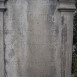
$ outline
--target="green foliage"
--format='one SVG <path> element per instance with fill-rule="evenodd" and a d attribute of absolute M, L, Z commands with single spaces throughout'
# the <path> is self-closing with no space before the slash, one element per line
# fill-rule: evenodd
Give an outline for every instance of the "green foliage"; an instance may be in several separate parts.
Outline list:
<path fill-rule="evenodd" d="M 77 77 L 77 10 L 76 10 L 74 15 L 74 19 L 73 24 L 74 24 L 73 31 L 73 44 L 74 48 L 73 51 L 72 64 L 72 72 L 75 76 L 76 77 Z M 77 7 L 77 1 L 76 3 L 76 9 Z"/>
<path fill-rule="evenodd" d="M 73 74 L 77 77 L 77 55 L 75 54 L 73 54 L 73 58 L 72 61 L 73 59 L 72 68 Z"/>
<path fill-rule="evenodd" d="M 74 17 L 73 25 L 74 23 L 73 32 L 73 44 L 75 48 L 74 48 L 76 55 L 77 53 L 77 12 L 76 14 L 77 11 L 76 11 Z"/>

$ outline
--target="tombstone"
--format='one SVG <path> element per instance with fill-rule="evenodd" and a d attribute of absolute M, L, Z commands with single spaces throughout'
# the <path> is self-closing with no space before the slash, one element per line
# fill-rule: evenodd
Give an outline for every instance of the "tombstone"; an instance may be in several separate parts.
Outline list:
<path fill-rule="evenodd" d="M 0 40 L 0 77 L 71 77 L 71 73 L 72 55 L 72 46 L 73 28 L 73 13 L 75 10 L 75 1 L 73 0 L 33 0 L 0 0 Z M 6 11 L 5 9 L 6 6 Z"/>

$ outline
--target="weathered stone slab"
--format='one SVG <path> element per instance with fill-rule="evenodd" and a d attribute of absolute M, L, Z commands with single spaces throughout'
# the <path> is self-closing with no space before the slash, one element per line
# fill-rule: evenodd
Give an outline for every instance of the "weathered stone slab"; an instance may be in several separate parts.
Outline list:
<path fill-rule="evenodd" d="M 5 50 L 5 56 L 6 66 L 5 64 L 6 76 L 9 77 L 46 77 L 70 77 L 71 75 L 71 64 L 72 40 L 72 26 L 73 12 L 75 5 L 74 7 L 73 3 L 57 3 L 57 0 L 8 0 L 6 4 L 7 11 L 4 14 L 4 32 Z M 68 9 L 71 8 L 73 9 Z M 69 10 L 71 11 L 68 11 Z"/>
<path fill-rule="evenodd" d="M 52 25 L 52 20 L 50 20 L 54 14 L 54 12 L 56 8 L 56 1 L 44 0 L 28 0 L 30 1 L 24 0 L 8 0 L 7 5 L 6 3 L 7 8 L 7 12 L 6 12 L 4 17 L 5 19 L 5 27 L 4 25 L 5 33 L 5 43 L 6 47 L 5 52 L 6 50 L 5 56 L 7 63 L 6 61 L 6 66 L 7 76 L 10 77 L 43 77 L 51 77 L 51 76 L 55 77 L 57 76 L 56 71 L 55 58 L 55 52 L 54 38 L 56 38 L 53 31 L 54 29 L 54 25 Z M 53 9 L 52 7 L 53 5 Z M 54 41 L 52 41 L 53 39 Z"/>

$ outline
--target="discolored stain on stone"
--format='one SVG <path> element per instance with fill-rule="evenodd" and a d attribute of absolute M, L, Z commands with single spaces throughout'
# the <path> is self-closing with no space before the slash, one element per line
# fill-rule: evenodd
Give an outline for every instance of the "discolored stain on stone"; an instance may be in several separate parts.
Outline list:
<path fill-rule="evenodd" d="M 62 15 L 61 20 L 62 26 L 64 23 L 64 15 L 63 17 Z"/>
<path fill-rule="evenodd" d="M 67 41 L 67 25 L 65 24 L 63 29 L 62 30 L 62 34 L 61 35 L 62 39 L 62 43 L 68 42 Z"/>

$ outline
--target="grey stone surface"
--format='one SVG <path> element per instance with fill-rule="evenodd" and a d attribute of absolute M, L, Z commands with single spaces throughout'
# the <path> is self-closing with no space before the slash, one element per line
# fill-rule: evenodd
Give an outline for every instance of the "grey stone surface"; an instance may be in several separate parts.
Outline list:
<path fill-rule="evenodd" d="M 75 3 L 66 3 L 68 4 L 62 3 L 57 3 L 57 0 L 8 0 L 5 4 L 7 11 L 4 12 L 4 18 L 3 16 L 3 12 L 0 12 L 0 44 L 1 42 L 0 47 L 0 76 L 3 77 L 4 77 L 4 72 L 2 71 L 5 71 L 5 77 L 71 77 L 71 73 L 72 49 L 72 39 L 73 19 L 73 11 L 67 11 L 73 6 L 75 9 L 74 4 Z M 66 8 L 66 5 L 68 9 L 64 11 L 59 11 L 58 8 L 62 7 L 62 9 Z M 5 5 L 0 5 L 0 6 L 4 6 Z M 5 64 L 4 62 L 5 60 Z"/>
<path fill-rule="evenodd" d="M 5 0 L 0 0 L 1 1 L 7 1 Z"/>
<path fill-rule="evenodd" d="M 76 2 L 76 0 L 59 0 L 57 1 L 66 2 Z"/>
<path fill-rule="evenodd" d="M 4 2 L 1 2 L 0 0 L 0 77 L 4 77 L 5 75 L 5 65 L 4 67 L 5 62 L 4 57 L 5 57 L 4 52 L 5 47 L 4 46 L 4 37 L 3 32 L 4 34 L 3 29 L 3 19 L 4 21 L 3 17 L 3 13 L 4 7 L 3 9 L 4 5 Z"/>
<path fill-rule="evenodd" d="M 3 77 L 4 77 L 4 48 L 3 35 L 3 12 L 0 12 L 0 76 Z"/>
<path fill-rule="evenodd" d="M 62 77 L 71 77 L 71 73 L 72 59 L 72 44 L 73 32 L 72 34 L 73 30 L 73 25 L 69 25 L 74 23 L 72 21 L 71 19 L 73 19 L 73 13 L 71 12 L 63 12 L 61 13 L 62 19 L 64 19 L 62 23 L 61 32 L 61 71 L 62 69 L 61 73 Z M 69 24 L 69 22 L 70 22 L 70 23 Z"/>
<path fill-rule="evenodd" d="M 55 39 L 56 41 L 56 36 L 55 36 L 53 31 L 54 30 L 56 26 L 51 24 L 53 23 L 51 19 L 52 15 L 53 15 L 56 8 L 56 2 L 55 0 L 53 1 L 47 0 L 49 1 L 43 0 L 28 0 L 30 1 L 22 0 L 8 0 L 7 5 L 6 3 L 7 11 L 5 14 L 5 24 L 4 28 L 6 32 L 5 33 L 5 43 L 6 47 L 5 52 L 5 57 L 7 62 L 6 65 L 7 76 L 10 77 L 43 77 L 51 77 L 51 76 L 55 77 L 57 76 L 56 74 L 55 57 L 55 49 L 56 51 L 54 44 Z"/>

